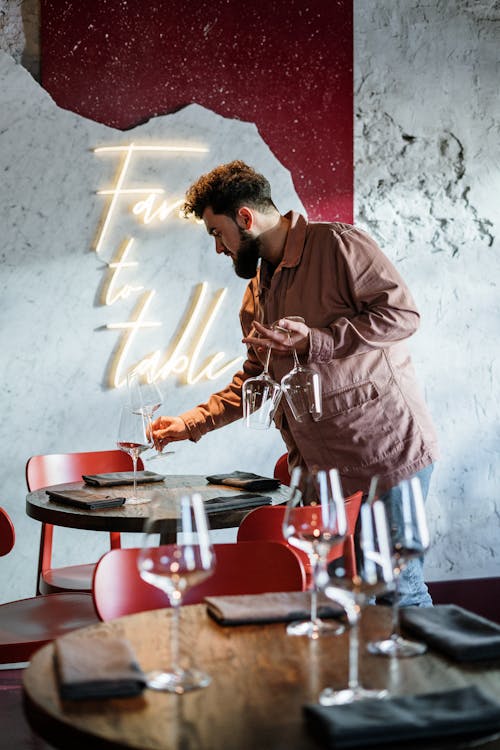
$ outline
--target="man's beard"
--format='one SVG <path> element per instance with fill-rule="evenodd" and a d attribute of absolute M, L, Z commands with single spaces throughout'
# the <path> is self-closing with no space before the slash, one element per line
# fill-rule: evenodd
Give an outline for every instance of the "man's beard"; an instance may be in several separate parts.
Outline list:
<path fill-rule="evenodd" d="M 238 276 L 245 279 L 250 279 L 256 276 L 258 264 L 260 258 L 261 244 L 259 238 L 253 238 L 247 230 L 244 230 L 239 227 L 240 237 L 240 244 L 236 253 L 236 256 L 233 262 L 235 271 Z"/>

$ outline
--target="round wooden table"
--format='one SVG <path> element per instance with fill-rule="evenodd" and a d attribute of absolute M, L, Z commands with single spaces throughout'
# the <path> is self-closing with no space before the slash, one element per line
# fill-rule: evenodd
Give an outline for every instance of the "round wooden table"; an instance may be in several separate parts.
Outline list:
<path fill-rule="evenodd" d="M 99 510 L 87 510 L 61 504 L 50 500 L 45 488 L 29 493 L 26 498 L 26 511 L 28 516 L 39 521 L 57 526 L 104 531 L 143 532 L 144 519 L 148 516 L 150 504 L 124 505 L 119 507 Z M 220 496 L 237 495 L 242 492 L 233 486 L 209 484 L 204 476 L 196 475 L 167 475 L 163 482 L 138 485 L 138 490 L 146 495 L 154 494 L 160 497 L 165 520 L 172 516 L 173 500 L 183 495 L 198 492 L 205 501 Z M 249 508 L 240 510 L 210 512 L 209 519 L 211 528 L 216 529 L 237 527 L 244 516 L 249 512 Z M 100 496 L 126 496 L 132 494 L 132 485 L 101 488 L 90 488 L 82 482 L 56 486 L 58 491 L 88 488 Z M 287 501 L 289 488 L 282 486 L 275 490 L 258 493 L 272 498 L 273 505 Z M 172 534 L 176 531 L 173 523 Z"/>
<path fill-rule="evenodd" d="M 208 616 L 204 605 L 185 606 L 181 612 L 181 653 L 188 656 L 188 661 L 209 673 L 213 679 L 209 687 L 179 696 L 146 689 L 139 698 L 63 702 L 59 697 L 54 665 L 54 648 L 51 643 L 36 653 L 24 676 L 27 715 L 34 728 L 51 743 L 60 748 L 120 748 L 144 750 L 309 750 L 320 747 L 307 731 L 302 714 L 302 705 L 316 702 L 322 688 L 329 686 L 339 689 L 347 685 L 348 633 L 314 640 L 286 636 L 284 623 L 221 627 Z M 459 666 L 430 651 L 425 655 L 411 659 L 392 660 L 370 655 L 364 649 L 364 641 L 387 636 L 391 629 L 389 608 L 368 606 L 362 616 L 360 672 L 361 681 L 367 687 L 387 688 L 395 695 L 433 692 L 475 684 L 500 699 L 500 662 Z M 169 665 L 169 628 L 172 610 L 158 610 L 127 617 L 81 630 L 66 637 L 79 637 L 90 650 L 94 638 L 119 636 L 130 641 L 142 669 L 146 671 Z M 425 749 L 467 746 L 455 738 L 452 743 L 425 741 Z M 406 742 L 391 744 L 391 748 L 410 750 L 415 744 Z M 485 742 L 485 748 L 499 748 L 499 742 Z"/>

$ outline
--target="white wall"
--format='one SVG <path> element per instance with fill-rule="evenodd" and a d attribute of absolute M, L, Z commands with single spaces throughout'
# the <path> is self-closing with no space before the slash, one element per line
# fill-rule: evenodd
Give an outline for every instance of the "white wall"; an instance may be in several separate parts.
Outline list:
<path fill-rule="evenodd" d="M 415 363 L 440 435 L 442 453 L 428 503 L 434 542 L 426 560 L 429 579 L 500 575 L 497 489 L 499 485 L 499 409 L 497 393 L 499 354 L 496 331 L 499 319 L 498 197 L 499 192 L 498 13 L 493 2 L 355 1 L 356 219 L 374 235 L 408 281 L 422 312 L 422 328 L 412 341 Z M 91 250 L 105 201 L 94 193 L 111 182 L 116 161 L 94 155 L 90 149 L 105 142 L 185 136 L 209 138 L 211 155 L 171 165 L 144 163 L 134 176 L 148 182 L 155 181 L 180 191 L 206 167 L 242 155 L 242 141 L 255 155 L 254 163 L 270 176 L 282 210 L 300 205 L 288 175 L 276 161 L 251 125 L 227 121 L 201 108 L 191 108 L 122 134 L 59 109 L 20 65 L 35 71 L 33 44 L 23 33 L 37 22 L 33 3 L 0 2 L 0 46 L 7 54 L 0 57 L 0 197 L 2 312 L 0 347 L 3 362 L 1 439 L 5 454 L 0 465 L 1 501 L 13 516 L 19 533 L 16 549 L 0 563 L 0 600 L 33 594 L 38 525 L 24 514 L 24 462 L 31 453 L 98 449 L 113 446 L 120 393 L 105 387 L 106 370 L 118 334 L 102 328 L 106 323 L 126 320 L 133 306 L 131 297 L 107 308 L 99 303 L 105 267 Z M 154 316 L 164 326 L 143 336 L 135 354 L 170 344 L 198 280 L 208 279 L 211 293 L 225 285 L 230 291 L 204 347 L 205 356 L 224 349 L 228 358 L 241 353 L 240 336 L 235 319 L 243 287 L 224 258 L 216 258 L 208 240 L 198 228 L 170 220 L 158 228 L 140 229 L 125 213 L 114 225 L 114 244 L 128 234 L 136 235 L 136 276 L 147 289 L 156 288 Z M 238 468 L 269 472 L 282 444 L 275 432 L 258 436 L 248 451 L 244 426 L 237 424 L 204 438 L 198 445 L 178 445 L 169 471 L 204 472 Z M 63 530 L 57 562 L 88 560 L 106 547 L 95 535 Z M 189 387 L 169 377 L 166 396 L 173 413 L 203 399 L 213 385 L 205 381 Z"/>

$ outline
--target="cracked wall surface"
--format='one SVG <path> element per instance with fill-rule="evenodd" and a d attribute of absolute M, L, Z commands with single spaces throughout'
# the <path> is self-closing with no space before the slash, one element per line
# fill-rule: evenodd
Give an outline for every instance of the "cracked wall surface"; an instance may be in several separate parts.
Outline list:
<path fill-rule="evenodd" d="M 426 562 L 426 575 L 432 580 L 500 575 L 500 500 L 500 415 L 498 393 L 500 358 L 499 232 L 500 144 L 500 3 L 468 0 L 436 1 L 358 0 L 355 4 L 355 219 L 374 235 L 405 278 L 417 300 L 422 317 L 421 329 L 410 342 L 420 380 L 438 429 L 442 456 L 434 472 L 428 504 L 433 540 Z"/>

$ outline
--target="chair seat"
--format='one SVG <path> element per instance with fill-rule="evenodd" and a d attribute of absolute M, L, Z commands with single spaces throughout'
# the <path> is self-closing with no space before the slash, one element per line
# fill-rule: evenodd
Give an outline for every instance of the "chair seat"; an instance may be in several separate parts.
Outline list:
<path fill-rule="evenodd" d="M 68 591 L 69 590 L 90 593 L 92 588 L 92 580 L 96 563 L 49 569 L 45 571 L 43 579 L 40 580 L 40 592 L 43 594 L 48 594 Z"/>
<path fill-rule="evenodd" d="M 34 651 L 58 637 L 76 629 L 97 623 L 98 621 L 91 594 L 64 593 L 62 594 L 53 594 L 15 601 L 0 605 L 0 663 L 11 663 L 28 661 Z"/>

